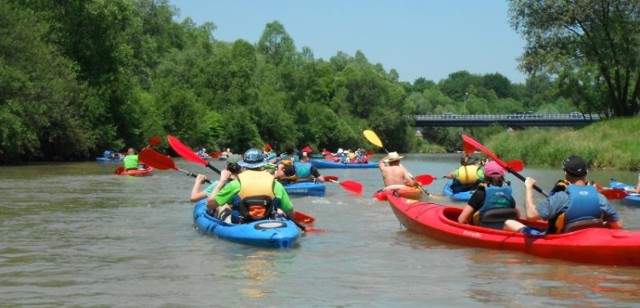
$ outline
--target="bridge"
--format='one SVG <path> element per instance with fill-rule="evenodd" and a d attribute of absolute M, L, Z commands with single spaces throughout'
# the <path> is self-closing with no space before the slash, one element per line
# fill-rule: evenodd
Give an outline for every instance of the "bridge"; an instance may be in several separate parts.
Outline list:
<path fill-rule="evenodd" d="M 437 115 L 412 115 L 404 116 L 415 121 L 415 127 L 479 127 L 495 125 L 500 125 L 508 127 L 530 127 L 535 126 L 556 127 L 583 126 L 590 123 L 601 120 L 600 116 L 596 114 L 584 114 L 576 112 L 568 114 L 539 114 L 526 112 L 528 113 L 501 114 L 489 115 L 461 115 L 449 113 L 445 113 Z"/>

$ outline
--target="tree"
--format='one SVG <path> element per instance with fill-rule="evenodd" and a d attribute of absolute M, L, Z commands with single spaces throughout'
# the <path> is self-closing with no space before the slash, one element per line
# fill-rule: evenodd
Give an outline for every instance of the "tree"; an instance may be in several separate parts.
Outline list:
<path fill-rule="evenodd" d="M 528 73 L 545 72 L 556 75 L 569 71 L 575 71 L 585 67 L 595 67 L 597 76 L 591 80 L 602 79 L 607 93 L 607 106 L 615 116 L 627 116 L 637 114 L 639 110 L 640 78 L 640 2 L 636 0 L 583 0 L 575 1 L 553 0 L 546 1 L 528 0 L 509 0 L 509 10 L 512 26 L 526 38 L 527 46 L 521 60 L 521 68 Z"/>

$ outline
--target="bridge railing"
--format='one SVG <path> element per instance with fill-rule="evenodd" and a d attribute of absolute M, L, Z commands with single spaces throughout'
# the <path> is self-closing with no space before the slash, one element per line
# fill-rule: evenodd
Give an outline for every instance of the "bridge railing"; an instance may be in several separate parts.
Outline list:
<path fill-rule="evenodd" d="M 501 120 L 524 119 L 538 119 L 561 120 L 591 120 L 595 121 L 600 120 L 600 116 L 596 114 L 583 114 L 579 113 L 557 114 L 493 114 L 489 115 L 481 114 L 462 114 L 444 113 L 442 114 L 436 114 L 414 115 L 407 116 L 419 121 L 453 119 L 466 120 Z"/>

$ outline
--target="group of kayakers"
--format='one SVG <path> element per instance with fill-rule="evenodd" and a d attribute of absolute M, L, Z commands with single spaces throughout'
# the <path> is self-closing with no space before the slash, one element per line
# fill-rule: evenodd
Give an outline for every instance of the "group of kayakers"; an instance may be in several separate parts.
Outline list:
<path fill-rule="evenodd" d="M 535 179 L 529 177 L 525 179 L 524 219 L 520 219 L 521 214 L 517 208 L 510 183 L 504 178 L 506 168 L 493 160 L 481 160 L 476 154 L 462 156 L 460 167 L 443 177 L 452 179 L 452 189 L 458 191 L 473 190 L 473 194 L 457 219 L 459 223 L 537 235 L 551 233 L 562 233 L 586 227 L 607 227 L 615 229 L 623 229 L 623 220 L 603 195 L 599 194 L 595 186 L 588 185 L 586 178 L 588 172 L 587 165 L 583 158 L 573 155 L 562 161 L 564 178 L 558 181 L 546 200 L 538 204 L 534 202 L 533 191 L 537 187 Z M 315 181 L 324 182 L 324 178 L 310 162 L 311 150 L 306 146 L 299 155 L 287 154 L 276 157 L 271 152 L 254 148 L 247 150 L 242 157 L 238 155 L 230 155 L 227 161 L 227 168 L 221 172 L 220 179 L 201 192 L 200 187 L 206 176 L 198 175 L 190 197 L 191 202 L 207 197 L 207 206 L 211 215 L 236 223 L 249 222 L 277 215 L 294 216 L 293 205 L 283 185 L 301 181 Z M 395 152 L 391 152 L 379 161 L 379 167 L 386 190 L 397 190 L 410 187 L 423 189 L 421 185 L 400 162 L 404 157 Z M 547 230 L 539 230 L 528 226 L 521 221 L 539 221 L 548 221 Z M 265 168 L 270 161 L 278 167 L 269 173 Z"/>
<path fill-rule="evenodd" d="M 254 148 L 247 150 L 242 157 L 234 154 L 228 157 L 226 168 L 221 171 L 219 180 L 215 181 L 203 190 L 199 189 L 207 177 L 200 173 L 196 178 L 195 183 L 190 195 L 190 201 L 194 202 L 206 197 L 209 214 L 222 220 L 233 223 L 245 223 L 278 216 L 294 217 L 293 205 L 283 185 L 291 183 L 311 181 L 318 182 L 324 182 L 324 178 L 317 169 L 310 162 L 311 151 L 310 147 L 304 147 L 299 158 L 294 155 L 282 155 L 275 161 L 276 169 L 269 171 L 265 168 L 274 157 L 267 151 Z"/>
<path fill-rule="evenodd" d="M 495 229 L 539 235 L 550 233 L 562 233 L 589 227 L 606 227 L 614 229 L 623 229 L 623 220 L 603 195 L 598 192 L 596 187 L 587 183 L 586 177 L 588 173 L 587 165 L 582 157 L 573 155 L 562 161 L 564 178 L 557 183 L 546 200 L 538 204 L 534 202 L 533 193 L 536 181 L 529 176 L 524 182 L 525 190 L 524 206 L 525 210 L 524 220 L 531 222 L 541 220 L 548 222 L 548 229 L 540 230 L 526 226 L 520 219 L 520 213 L 516 206 L 516 202 L 512 195 L 512 189 L 509 182 L 504 179 L 505 168 L 495 161 L 481 160 L 475 155 L 464 155 L 461 160 L 461 166 L 444 177 L 453 179 L 452 189 L 459 192 L 470 190 L 474 191 L 458 218 L 459 223 L 476 225 Z M 421 184 L 399 163 L 403 157 L 392 151 L 381 160 L 379 164 L 385 189 L 394 191 Z"/>

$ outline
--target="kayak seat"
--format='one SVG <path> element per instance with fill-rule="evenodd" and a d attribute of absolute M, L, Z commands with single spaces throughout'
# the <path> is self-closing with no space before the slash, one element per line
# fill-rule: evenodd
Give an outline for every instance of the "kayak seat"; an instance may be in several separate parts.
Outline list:
<path fill-rule="evenodd" d="M 481 216 L 479 220 L 479 225 L 483 227 L 500 230 L 503 230 L 505 221 L 511 219 L 518 220 L 518 215 L 516 210 L 512 208 L 500 208 L 496 209 L 489 210 L 485 212 Z"/>
<path fill-rule="evenodd" d="M 588 228 L 605 228 L 603 219 L 598 219 L 592 218 L 594 219 L 590 219 L 582 220 L 578 221 L 567 224 L 564 229 L 564 233 L 567 233 L 576 231 Z"/>

